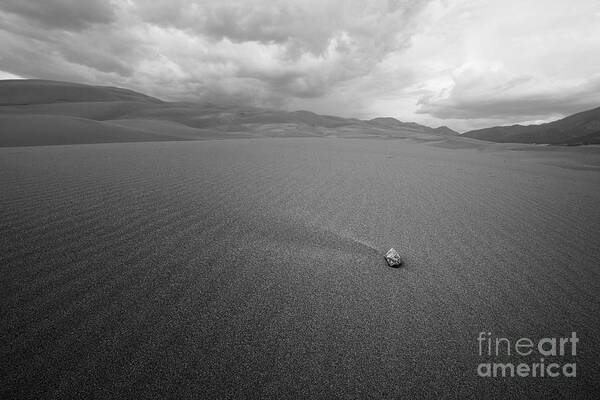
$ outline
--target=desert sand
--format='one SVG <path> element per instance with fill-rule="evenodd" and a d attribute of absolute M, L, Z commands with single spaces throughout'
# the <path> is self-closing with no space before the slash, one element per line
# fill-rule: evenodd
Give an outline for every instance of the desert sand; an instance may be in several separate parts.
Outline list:
<path fill-rule="evenodd" d="M 328 138 L 269 138 L 23 147 L 0 148 L 0 265 L 2 390 L 5 398 L 99 398 L 165 396 L 188 398 L 315 398 L 523 398 L 580 397 L 599 390 L 600 312 L 600 149 L 596 147 L 564 148 L 487 144 L 474 140 L 358 139 Z M 514 338 L 568 335 L 573 330 L 581 337 L 577 379 L 485 379 L 477 376 L 477 336 L 480 330 Z M 393 246 L 405 259 L 402 269 L 388 268 L 382 256 Z M 140 122 L 120 122 L 132 134 Z"/>

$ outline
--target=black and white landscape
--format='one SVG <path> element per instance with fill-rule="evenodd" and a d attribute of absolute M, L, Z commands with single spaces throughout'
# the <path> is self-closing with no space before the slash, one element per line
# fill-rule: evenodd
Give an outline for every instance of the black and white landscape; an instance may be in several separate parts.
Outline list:
<path fill-rule="evenodd" d="M 7 0 L 0 3 L 0 381 L 1 399 L 92 398 L 316 398 L 331 399 L 537 398 L 596 399 L 600 390 L 600 5 L 594 1 L 280 1 L 143 1 Z M 527 375 L 482 377 L 482 364 L 522 371 L 527 365 Z M 403 265 L 391 269 L 384 257 L 390 248 L 398 250 Z M 531 353 L 521 353 L 530 337 Z"/>

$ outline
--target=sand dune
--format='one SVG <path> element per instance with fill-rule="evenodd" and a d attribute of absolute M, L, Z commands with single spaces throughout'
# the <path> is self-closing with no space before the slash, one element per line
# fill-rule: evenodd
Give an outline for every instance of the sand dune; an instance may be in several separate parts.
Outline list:
<path fill-rule="evenodd" d="M 406 138 L 430 141 L 438 140 L 470 144 L 469 138 L 504 143 L 513 142 L 567 144 L 572 145 L 597 143 L 599 135 L 598 109 L 585 111 L 548 124 L 525 126 L 518 125 L 486 128 L 465 133 L 463 138 L 459 138 L 457 133 L 445 126 L 432 128 L 411 122 L 403 122 L 391 117 L 376 118 L 366 121 L 356 119 L 322 115 L 307 111 L 286 111 L 253 107 L 227 106 L 204 103 L 176 102 L 165 102 L 143 94 L 120 88 L 93 86 L 64 82 L 36 80 L 0 80 L 0 118 L 4 118 L 0 132 L 0 146 L 36 145 L 32 138 L 39 138 L 42 145 L 67 144 L 70 137 L 73 143 L 94 143 L 94 132 L 99 132 L 97 143 L 163 140 L 167 138 L 189 140 L 199 140 L 218 137 L 270 137 L 311 136 Z M 46 136 L 32 125 L 32 131 L 27 131 L 21 122 L 15 130 L 23 135 L 25 139 L 17 140 L 8 123 L 18 120 L 3 117 L 45 115 L 47 125 L 62 126 L 62 133 L 58 136 L 50 130 Z M 115 130 L 112 134 L 105 133 L 94 123 L 87 124 L 96 128 L 78 138 L 82 127 L 76 123 L 65 124 L 65 117 L 73 117 L 95 121 L 120 121 L 116 125 L 128 127 L 135 125 L 136 134 L 126 131 Z M 49 117 L 57 117 L 55 122 Z"/>
<path fill-rule="evenodd" d="M 96 102 L 88 101 L 80 102 L 61 102 L 42 104 L 18 105 L 4 106 L 0 107 L 0 116 L 25 115 L 69 116 L 99 121 L 124 118 L 141 110 L 146 109 L 157 109 L 156 105 L 151 103 L 130 101 L 100 101 Z"/>
<path fill-rule="evenodd" d="M 307 111 L 286 111 L 253 107 L 227 106 L 204 103 L 176 102 L 165 102 L 136 92 L 117 88 L 92 86 L 63 82 L 32 80 L 0 80 L 0 147 L 45 145 L 170 140 L 201 140 L 209 138 L 254 137 L 336 136 L 351 137 L 409 137 L 421 140 L 439 140 L 453 132 L 447 129 L 434 129 L 413 123 L 401 122 L 393 118 L 381 118 L 369 121 L 320 115 Z M 119 127 L 108 132 L 105 122 Z M 33 116 L 32 121 L 27 121 L 28 116 Z"/>
<path fill-rule="evenodd" d="M 147 129 L 143 130 L 89 119 L 63 116 L 33 115 L 24 115 L 14 116 L 0 116 L 0 129 L 3 146 L 36 146 L 70 144 L 87 144 L 100 143 L 175 140 L 179 139 L 176 135 L 170 134 L 168 130 L 160 133 L 155 133 Z"/>
<path fill-rule="evenodd" d="M 46 104 L 60 102 L 83 102 L 130 101 L 156 103 L 160 103 L 160 100 L 129 90 L 121 88 L 101 86 L 93 86 L 68 82 L 31 79 L 25 80 L 20 79 L 18 80 L 4 80 L 0 81 L 0 105 L 17 105 Z"/>
<path fill-rule="evenodd" d="M 310 138 L 273 138 L 184 142 L 130 143 L 0 149 L 0 210 L 1 348 L 4 397 L 141 397 L 224 398 L 251 397 L 394 398 L 581 397 L 598 391 L 600 256 L 600 170 L 598 149 L 537 149 L 531 146 L 480 145 L 462 148 L 450 140 L 425 143 L 409 140 Z M 563 335 L 575 330 L 581 339 L 578 379 L 484 379 L 476 377 L 476 335 L 485 330 L 510 337 Z M 406 268 L 387 268 L 381 254 L 393 245 L 405 256 Z"/>

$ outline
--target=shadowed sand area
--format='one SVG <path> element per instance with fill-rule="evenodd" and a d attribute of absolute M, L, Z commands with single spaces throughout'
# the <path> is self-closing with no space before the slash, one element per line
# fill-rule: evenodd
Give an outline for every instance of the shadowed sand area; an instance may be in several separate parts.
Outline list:
<path fill-rule="evenodd" d="M 76 396 L 96 398 L 166 396 L 189 398 L 231 397 L 414 398 L 519 398 L 582 397 L 599 390 L 600 324 L 600 152 L 598 148 L 538 149 L 529 146 L 513 151 L 499 145 L 434 145 L 407 140 L 311 138 L 272 138 L 7 148 L 0 149 L 0 250 L 2 391 L 9 397 L 62 398 Z M 511 338 L 579 335 L 578 378 L 537 378 L 487 379 L 477 377 L 477 336 L 480 330 Z M 393 246 L 404 256 L 405 268 L 389 269 L 382 257 Z"/>

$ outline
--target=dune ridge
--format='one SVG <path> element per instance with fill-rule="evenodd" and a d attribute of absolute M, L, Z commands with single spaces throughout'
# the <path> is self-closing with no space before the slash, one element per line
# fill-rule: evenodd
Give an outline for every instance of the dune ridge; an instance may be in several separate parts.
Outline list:
<path fill-rule="evenodd" d="M 453 131 L 445 127 L 434 129 L 413 123 L 401 122 L 393 118 L 382 118 L 366 121 L 322 115 L 307 111 L 285 111 L 253 107 L 225 106 L 206 103 L 167 102 L 125 89 L 84 85 L 66 82 L 35 80 L 0 80 L 0 147 L 45 145 L 84 144 L 111 142 L 191 140 L 239 137 L 301 137 L 314 136 L 404 138 L 414 138 L 424 140 L 439 140 L 455 135 Z M 18 120 L 29 116 L 34 116 L 30 121 Z M 85 122 L 80 120 L 94 121 L 99 123 Z"/>

